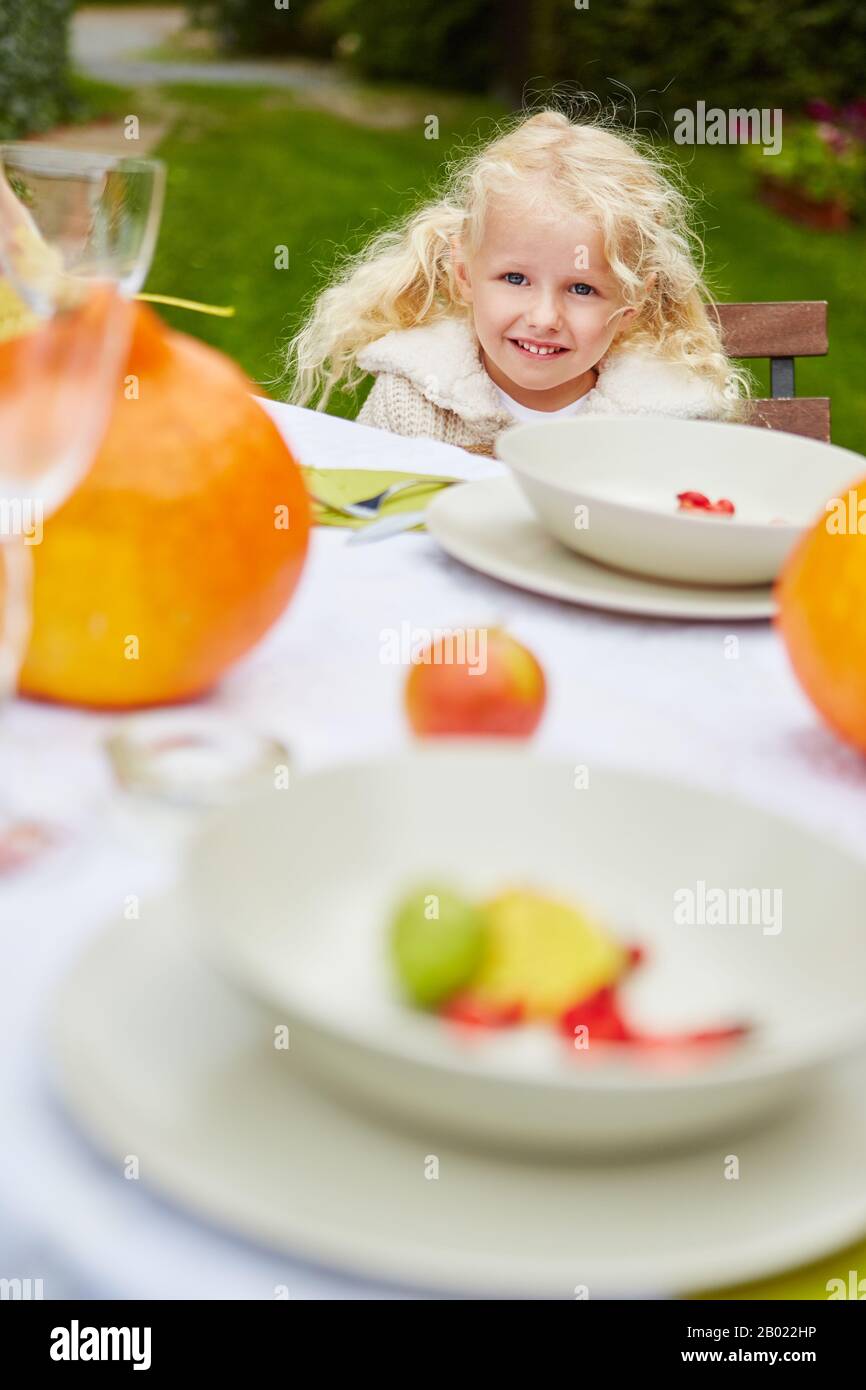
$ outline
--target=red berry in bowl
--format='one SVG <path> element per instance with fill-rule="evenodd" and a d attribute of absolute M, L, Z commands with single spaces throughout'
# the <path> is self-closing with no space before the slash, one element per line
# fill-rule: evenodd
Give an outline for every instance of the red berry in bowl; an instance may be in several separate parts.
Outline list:
<path fill-rule="evenodd" d="M 588 1031 L 590 1048 L 594 1042 L 627 1042 L 630 1038 L 630 1031 L 621 1015 L 615 987 L 607 986 L 567 1009 L 560 1017 L 559 1025 L 562 1033 L 570 1039 L 575 1039 L 577 1027 L 585 1027 Z"/>
<path fill-rule="evenodd" d="M 495 1028 L 513 1026 L 522 1020 L 524 1010 L 521 1003 L 506 1005 L 491 1004 L 466 993 L 456 996 L 446 1003 L 440 1011 L 442 1016 L 451 1022 L 465 1027 L 480 1028 Z"/>

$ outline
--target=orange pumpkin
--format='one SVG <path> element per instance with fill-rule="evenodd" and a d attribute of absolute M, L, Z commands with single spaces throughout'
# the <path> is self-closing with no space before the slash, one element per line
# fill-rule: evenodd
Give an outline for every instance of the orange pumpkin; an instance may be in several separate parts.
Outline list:
<path fill-rule="evenodd" d="M 844 739 L 866 753 L 866 479 L 862 480 L 801 539 L 784 567 L 778 586 L 779 615 L 777 623 L 795 672 L 806 693 L 830 727 Z"/>
<path fill-rule="evenodd" d="M 308 544 L 309 510 L 302 476 L 275 426 L 251 395 L 252 385 L 229 359 L 195 339 L 171 330 L 148 308 L 138 304 L 126 376 L 104 440 L 88 476 L 59 510 L 45 521 L 43 542 L 31 548 L 34 561 L 33 633 L 19 682 L 25 694 L 98 707 L 133 707 L 185 700 L 203 693 L 262 637 L 284 610 L 298 582 Z"/>

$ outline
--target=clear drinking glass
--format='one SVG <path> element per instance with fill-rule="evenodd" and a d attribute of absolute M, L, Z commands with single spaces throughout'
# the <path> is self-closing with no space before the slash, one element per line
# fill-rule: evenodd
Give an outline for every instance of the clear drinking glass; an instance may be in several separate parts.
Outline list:
<path fill-rule="evenodd" d="M 160 161 L 86 153 L 30 143 L 0 145 L 0 700 L 14 691 L 28 635 L 30 550 L 40 541 L 43 520 L 59 507 L 86 474 L 105 431 L 126 358 L 133 318 L 131 300 L 143 284 L 153 256 L 161 216 L 165 175 Z M 8 794 L 0 785 L 0 840 Z"/>

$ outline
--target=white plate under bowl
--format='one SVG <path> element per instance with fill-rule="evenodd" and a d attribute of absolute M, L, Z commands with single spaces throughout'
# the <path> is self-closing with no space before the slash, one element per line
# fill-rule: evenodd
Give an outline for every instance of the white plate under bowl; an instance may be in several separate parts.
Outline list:
<path fill-rule="evenodd" d="M 319 1095 L 298 1077 L 297 1050 L 275 1051 L 270 1017 L 224 984 L 190 952 L 184 915 L 176 899 L 149 905 L 146 929 L 121 920 L 95 938 L 67 976 L 51 1010 L 53 1064 L 65 1101 L 87 1133 L 117 1164 L 135 1152 L 143 1182 L 190 1211 L 268 1247 L 364 1276 L 437 1292 L 572 1300 L 579 1284 L 594 1298 L 627 1294 L 679 1294 L 770 1276 L 839 1249 L 866 1230 L 866 1090 L 863 1059 L 838 1068 L 811 1105 L 800 1107 L 780 1123 L 737 1139 L 740 1180 L 724 1180 L 725 1146 L 647 1163 L 537 1164 L 454 1148 L 435 1127 L 419 1140 Z M 428 1178 L 430 1155 L 438 1160 L 438 1178 Z"/>
<path fill-rule="evenodd" d="M 496 453 L 511 468 L 542 526 L 568 548 L 602 563 L 663 580 L 697 584 L 752 585 L 772 583 L 799 535 L 825 513 L 827 499 L 846 496 L 847 488 L 866 472 L 866 459 L 850 451 L 793 434 L 727 423 L 639 417 L 578 418 L 516 425 L 497 436 Z M 701 491 L 713 501 L 725 496 L 736 505 L 733 517 L 678 510 L 677 494 L 689 490 Z"/>
<path fill-rule="evenodd" d="M 541 526 L 513 477 L 499 477 L 453 486 L 434 497 L 425 514 L 427 530 L 449 555 L 481 573 L 545 596 L 598 609 L 642 616 L 695 621 L 742 621 L 772 618 L 776 610 L 770 586 L 751 588 L 677 585 L 607 567 L 566 548 Z"/>
<path fill-rule="evenodd" d="M 298 777 L 289 791 L 275 791 L 216 814 L 189 852 L 187 891 L 199 943 L 231 980 L 253 992 L 303 1046 L 305 1058 L 332 1086 L 414 1123 L 501 1146 L 623 1154 L 685 1142 L 750 1123 L 799 1096 L 828 1063 L 866 1041 L 866 937 L 862 921 L 866 866 L 793 824 L 727 797 L 676 782 L 593 765 L 589 786 L 576 791 L 570 760 L 548 761 L 504 742 L 433 743 L 400 756 Z M 629 1053 L 577 1055 L 550 1025 L 499 1030 L 468 1042 L 440 1019 L 403 1004 L 391 972 L 386 943 L 390 917 L 406 889 L 450 884 L 477 898 L 522 885 L 582 903 L 610 922 L 624 940 L 646 946 L 649 958 L 624 987 L 627 1006 L 639 1025 L 663 1032 L 749 1020 L 756 1029 L 753 1037 L 686 1071 L 671 1072 Z M 676 893 L 691 890 L 698 919 L 701 882 L 707 889 L 768 891 L 762 924 L 680 926 L 675 920 Z"/>

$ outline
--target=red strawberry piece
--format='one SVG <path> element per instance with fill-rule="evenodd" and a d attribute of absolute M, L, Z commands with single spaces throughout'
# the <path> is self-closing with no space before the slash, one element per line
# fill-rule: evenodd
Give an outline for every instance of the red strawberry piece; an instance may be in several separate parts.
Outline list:
<path fill-rule="evenodd" d="M 751 1030 L 749 1025 L 733 1025 L 733 1026 L 675 1034 L 632 1034 L 631 1043 L 640 1051 L 668 1059 L 675 1064 L 690 1056 L 711 1054 L 714 1049 L 746 1036 Z"/>
<path fill-rule="evenodd" d="M 728 499 L 722 498 L 708 508 L 708 510 L 714 513 L 733 515 L 735 512 L 734 504 Z"/>
<path fill-rule="evenodd" d="M 691 490 L 679 493 L 677 496 L 681 509 L 705 509 L 710 507 L 710 499 L 704 494 L 700 492 Z"/>
<path fill-rule="evenodd" d="M 601 989 L 568 1009 L 560 1016 L 559 1031 L 572 1042 L 577 1036 L 577 1029 L 584 1026 L 588 1031 L 589 1051 L 595 1043 L 625 1043 L 637 1051 L 651 1054 L 663 1061 L 667 1059 L 675 1065 L 684 1063 L 690 1055 L 711 1054 L 714 1048 L 730 1043 L 749 1034 L 750 1025 L 742 1024 L 675 1034 L 643 1034 L 633 1029 L 623 1016 L 615 985 Z M 640 948 L 634 948 L 634 954 L 640 959 Z"/>
<path fill-rule="evenodd" d="M 631 1032 L 621 1015 L 615 987 L 610 986 L 603 988 L 564 1011 L 559 1020 L 560 1031 L 571 1040 L 575 1039 L 577 1027 L 587 1027 L 590 1049 L 595 1042 L 625 1042 L 630 1040 Z"/>
<path fill-rule="evenodd" d="M 491 1005 L 468 994 L 454 996 L 442 1009 L 440 1014 L 450 1021 L 463 1026 L 477 1028 L 494 1028 L 512 1026 L 520 1022 L 523 1016 L 523 1005 L 519 1002 L 508 1005 Z"/>
<path fill-rule="evenodd" d="M 696 1046 L 725 1042 L 745 1036 L 751 1031 L 750 1026 L 746 1024 L 738 1024 L 726 1027 L 692 1032 L 659 1039 L 662 1043 L 675 1045 Z M 654 1041 L 651 1037 L 648 1041 Z"/>

